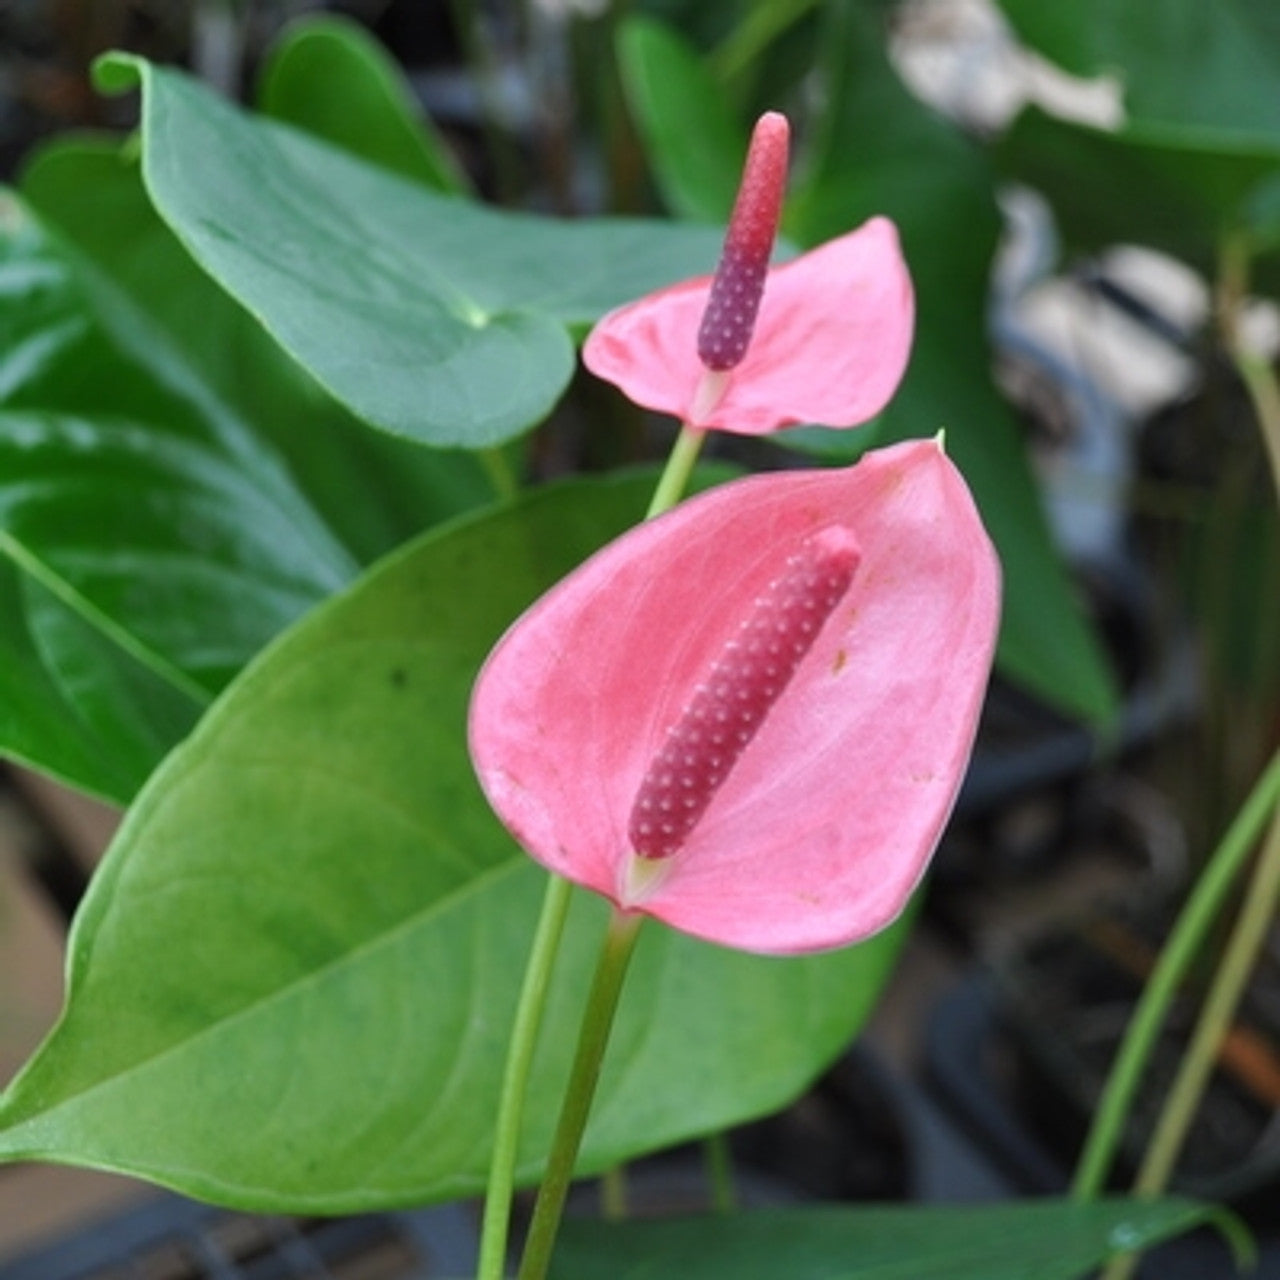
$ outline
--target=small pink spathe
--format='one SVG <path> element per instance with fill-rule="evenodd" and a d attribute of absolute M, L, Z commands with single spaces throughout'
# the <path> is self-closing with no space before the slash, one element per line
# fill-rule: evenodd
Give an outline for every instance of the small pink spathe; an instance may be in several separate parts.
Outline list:
<path fill-rule="evenodd" d="M 749 951 L 793 954 L 849 944 L 880 930 L 898 915 L 924 872 L 953 805 L 970 753 L 993 654 L 999 614 L 999 565 L 963 480 L 938 443 L 913 441 L 868 454 L 852 468 L 757 475 L 717 488 L 632 531 L 602 550 L 531 607 L 497 644 L 477 680 L 470 712 L 470 750 L 482 785 L 496 812 L 528 852 L 556 873 L 698 937 Z M 647 767 L 708 669 L 795 548 L 807 537 L 834 524 L 852 531 L 861 555 L 850 586 L 678 852 L 662 861 L 635 858 L 627 838 L 629 817 Z"/>
<path fill-rule="evenodd" d="M 728 374 L 722 394 L 705 410 L 704 369 L 697 355 L 697 334 L 710 289 L 710 276 L 672 286 L 611 311 L 595 326 L 583 349 L 584 364 L 596 375 L 615 384 L 636 404 L 673 415 L 695 427 L 755 436 L 803 422 L 843 428 L 867 421 L 886 405 L 900 382 L 908 361 L 914 322 L 914 296 L 895 227 L 885 218 L 873 218 L 856 230 L 824 244 L 769 272 L 753 337 L 744 360 Z"/>

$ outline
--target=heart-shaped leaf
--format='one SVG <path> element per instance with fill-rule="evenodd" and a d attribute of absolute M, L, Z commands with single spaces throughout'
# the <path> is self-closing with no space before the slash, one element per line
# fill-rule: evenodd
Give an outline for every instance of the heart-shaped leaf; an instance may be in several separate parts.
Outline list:
<path fill-rule="evenodd" d="M 334 396 L 371 424 L 425 443 L 479 447 L 509 439 L 542 419 L 562 393 L 575 366 L 567 326 L 584 327 L 609 308 L 660 285 L 710 268 L 719 252 L 719 235 L 710 229 L 622 220 L 563 221 L 500 211 L 428 191 L 278 124 L 246 116 L 191 79 L 122 54 L 99 62 L 99 80 L 115 89 L 142 82 L 144 175 L 152 201 L 199 263 L 250 310 Z"/>
<path fill-rule="evenodd" d="M 464 747 L 465 710 L 475 670 L 502 629 L 539 591 L 640 514 L 653 478 L 564 484 L 422 538 L 309 615 L 247 670 L 147 785 L 95 879 L 72 932 L 68 1007 L 58 1027 L 0 1104 L 0 1154 L 124 1169 L 211 1199 L 252 1206 L 335 1211 L 474 1194 L 484 1182 L 505 1045 L 539 896 L 540 874 L 511 843 L 483 802 Z M 844 952 L 792 961 L 762 959 L 706 946 L 653 926 L 641 941 L 584 1151 L 588 1170 L 776 1108 L 796 1094 L 839 1050 L 861 1023 L 898 949 L 900 929 Z M 537 1177 L 557 1112 L 602 918 L 601 903 L 583 900 L 572 914 L 529 1096 L 520 1177 Z"/>

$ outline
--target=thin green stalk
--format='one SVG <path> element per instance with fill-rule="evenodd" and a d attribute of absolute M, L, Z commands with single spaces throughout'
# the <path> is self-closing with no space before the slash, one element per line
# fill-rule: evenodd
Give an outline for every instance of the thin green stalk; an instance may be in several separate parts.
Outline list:
<path fill-rule="evenodd" d="M 483 1217 L 477 1280 L 499 1280 L 504 1275 L 511 1206 L 514 1190 L 514 1172 L 529 1073 L 550 985 L 550 980 L 571 897 L 571 883 L 553 874 L 548 882 L 517 1008 L 504 1074 Z"/>
<path fill-rule="evenodd" d="M 497 497 L 503 500 L 511 500 L 519 494 L 520 485 L 506 454 L 500 447 L 491 446 L 478 451 L 477 457 Z"/>
<path fill-rule="evenodd" d="M 1235 367 L 1249 395 L 1259 422 L 1277 496 L 1280 501 L 1280 384 L 1277 380 L 1274 367 L 1267 359 L 1248 351 L 1238 350 L 1232 353 Z"/>
<path fill-rule="evenodd" d="M 602 1217 L 607 1221 L 621 1221 L 627 1217 L 628 1209 L 628 1189 L 627 1166 L 622 1163 L 609 1169 L 602 1175 L 600 1185 Z"/>
<path fill-rule="evenodd" d="M 1280 811 L 1274 814 L 1268 836 L 1245 891 L 1243 905 L 1210 988 L 1185 1057 L 1168 1096 L 1135 1183 L 1136 1193 L 1153 1197 L 1166 1186 L 1226 1034 L 1234 1020 L 1239 1003 L 1280 902 Z"/>
<path fill-rule="evenodd" d="M 1243 904 L 1176 1077 L 1166 1099 L 1133 1187 L 1138 1197 L 1151 1198 L 1161 1193 L 1167 1186 L 1210 1079 L 1225 1036 L 1230 1027 L 1280 901 L 1280 809 L 1276 810 L 1245 894 Z M 1136 1264 L 1137 1255 L 1127 1255 L 1113 1262 L 1104 1274 L 1104 1280 L 1127 1280 Z"/>
<path fill-rule="evenodd" d="M 685 424 L 675 442 L 646 514 L 646 520 L 662 513 L 674 506 L 683 494 L 705 437 L 705 431 Z"/>
<path fill-rule="evenodd" d="M 1215 301 L 1218 327 L 1224 346 L 1250 398 L 1264 443 L 1278 500 L 1280 500 L 1280 388 L 1272 362 L 1247 348 L 1240 331 L 1241 310 L 1248 292 L 1251 263 L 1250 245 L 1246 236 L 1237 234 L 1226 238 L 1219 251 Z"/>
<path fill-rule="evenodd" d="M 538 1194 L 517 1280 L 545 1280 L 590 1108 L 627 968 L 635 947 L 643 916 L 616 910 L 612 913 L 585 1010 L 579 1040 L 544 1178 Z"/>
<path fill-rule="evenodd" d="M 713 1211 L 721 1214 L 733 1212 L 737 1205 L 737 1196 L 730 1149 L 727 1135 L 723 1132 L 716 1132 L 704 1139 L 703 1146 L 707 1174 L 711 1189 Z"/>
<path fill-rule="evenodd" d="M 817 0 L 775 0 L 770 4 L 750 6 L 741 20 L 711 53 L 709 63 L 711 73 L 720 85 L 728 84 L 745 72 L 768 46 L 817 6 Z"/>
<path fill-rule="evenodd" d="M 1198 879 L 1147 981 L 1108 1078 L 1075 1173 L 1072 1192 L 1077 1199 L 1090 1200 L 1101 1194 L 1143 1073 L 1175 995 L 1232 886 L 1270 816 L 1280 804 L 1280 751 L 1276 752 Z"/>
<path fill-rule="evenodd" d="M 519 1000 L 503 1079 L 495 1141 L 485 1199 L 477 1280 L 500 1280 L 504 1272 L 518 1143 L 530 1068 L 572 891 L 570 883 L 553 874 L 549 880 Z M 645 516 L 651 518 L 674 506 L 683 494 L 705 433 L 686 426 L 678 437 Z M 504 459 L 493 449 L 484 455 L 490 474 L 498 485 L 497 462 L 509 478 Z M 550 1249 L 558 1222 L 558 1213 L 545 1248 Z M 565 1106 L 567 1112 L 577 1076 L 573 1077 Z M 623 971 L 630 951 L 623 956 Z M 638 928 L 638 916 L 631 932 Z M 590 1094 L 584 1101 L 589 1108 Z"/>

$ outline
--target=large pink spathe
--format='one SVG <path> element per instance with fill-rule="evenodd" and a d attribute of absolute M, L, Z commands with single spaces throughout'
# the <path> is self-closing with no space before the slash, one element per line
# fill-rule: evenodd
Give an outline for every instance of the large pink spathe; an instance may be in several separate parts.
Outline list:
<path fill-rule="evenodd" d="M 695 427 L 755 436 L 803 422 L 845 428 L 873 418 L 893 396 L 907 365 L 914 324 L 914 296 L 895 227 L 885 218 L 873 218 L 861 227 L 769 271 L 753 338 L 743 361 L 727 374 L 718 398 L 707 393 L 707 371 L 698 357 L 697 336 L 712 281 L 710 276 L 672 286 L 611 311 L 593 329 L 583 349 L 584 364 L 596 375 L 615 384 L 636 404 L 673 415 Z"/>
<path fill-rule="evenodd" d="M 497 813 L 529 853 L 551 870 L 688 933 L 729 946 L 766 953 L 796 953 L 843 945 L 873 934 L 897 917 L 924 871 L 949 814 L 967 763 L 993 654 L 999 611 L 999 563 L 962 479 L 937 442 L 911 442 L 868 454 L 852 468 L 759 475 L 722 486 L 638 527 L 605 548 L 531 607 L 499 642 L 479 676 L 470 711 L 470 748 L 479 778 Z M 795 552 L 834 529 L 856 541 L 858 556 L 848 587 L 681 846 L 669 858 L 636 858 L 628 839 L 629 819 L 647 769 L 710 669 Z"/>

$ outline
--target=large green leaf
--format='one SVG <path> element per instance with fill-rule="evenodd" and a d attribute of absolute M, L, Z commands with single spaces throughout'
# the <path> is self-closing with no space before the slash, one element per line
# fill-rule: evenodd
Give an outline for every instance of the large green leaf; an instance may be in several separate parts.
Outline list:
<path fill-rule="evenodd" d="M 566 326 L 584 327 L 613 305 L 714 264 L 720 241 L 715 230 L 622 220 L 563 221 L 495 210 L 426 190 L 278 124 L 251 118 L 178 73 L 118 54 L 99 64 L 102 81 L 119 88 L 142 80 L 144 177 L 157 209 L 200 264 L 255 315 L 321 384 L 370 424 L 423 442 L 478 447 L 510 438 L 544 418 L 563 390 L 574 368 L 574 351 Z"/>
<path fill-rule="evenodd" d="M 667 206 L 679 215 L 721 224 L 727 222 L 736 195 L 747 144 L 746 132 L 698 53 L 673 31 L 653 18 L 631 17 L 619 27 L 618 52 L 630 106 L 645 141 L 647 154 Z"/>
<path fill-rule="evenodd" d="M 134 794 L 169 745 L 188 730 L 204 704 L 175 689 L 88 624 L 36 580 L 22 574 L 0 554 L 0 752 L 104 797 L 122 800 Z M 91 696 L 83 697 L 85 683 L 91 684 Z"/>
<path fill-rule="evenodd" d="M 851 1208 L 823 1206 L 661 1222 L 610 1224 L 573 1219 L 565 1223 L 552 1271 L 555 1280 L 638 1280 L 667 1275 L 685 1280 L 925 1280 L 1077 1280 L 1108 1259 L 1188 1231 L 1214 1216 L 1207 1207 L 1178 1199 L 1139 1202 L 1119 1199 L 1086 1204 L 1061 1199 L 1010 1204 L 924 1208 Z"/>
<path fill-rule="evenodd" d="M 1226 142 L 1248 138 L 1276 143 L 1280 135 L 1280 8 L 1271 0 L 1151 0 L 1079 0 L 1069 5 L 1044 4 L 1041 0 L 999 0 L 1019 35 L 1051 60 L 1080 75 L 1116 74 L 1123 85 L 1127 115 L 1135 122 L 1155 122 L 1196 129 L 1207 144 L 1214 135 Z"/>
<path fill-rule="evenodd" d="M 474 781 L 464 746 L 467 694 L 482 657 L 513 615 L 572 564 L 639 516 L 653 478 L 568 483 L 423 537 L 314 612 L 249 667 L 145 788 L 94 882 L 72 933 L 68 1008 L 49 1040 L 0 1102 L 0 1156 L 50 1159 L 131 1171 L 201 1196 L 244 1205 L 332 1211 L 472 1194 L 483 1184 L 504 1047 L 543 879 L 492 818 Z M 781 962 L 700 945 L 652 924 L 641 941 L 586 1143 L 583 1167 L 597 1169 L 639 1152 L 759 1114 L 789 1100 L 836 1054 L 865 1017 L 901 941 L 895 932 L 846 952 Z M 588 973 L 603 921 L 601 903 L 582 900 L 572 914 L 531 1090 L 520 1177 L 536 1178 L 560 1100 Z"/>
<path fill-rule="evenodd" d="M 22 573 L 8 594 L 13 659 L 0 675 L 6 709 L 0 749 L 110 798 L 124 799 L 231 672 L 300 611 L 353 576 L 356 564 L 327 531 L 281 469 L 273 453 L 235 426 L 161 344 L 144 344 L 126 300 L 93 286 L 19 202 L 5 195 L 0 223 L 0 555 Z M 111 312 L 130 339 L 103 322 L 96 303 L 111 294 Z"/>
<path fill-rule="evenodd" d="M 843 0 L 829 6 L 821 69 L 827 107 L 786 219 L 786 230 L 801 244 L 814 244 L 842 232 L 874 213 L 889 214 L 898 225 L 915 285 L 918 309 L 915 349 L 904 384 L 884 416 L 882 428 L 889 437 L 947 431 L 947 447 L 968 477 L 1001 557 L 1005 578 L 1004 613 L 998 659 L 1005 672 L 1065 711 L 1099 722 L 1108 719 L 1116 707 L 1113 682 L 1096 640 L 1084 621 L 1051 540 L 1013 416 L 992 385 L 985 327 L 990 268 L 1000 227 L 991 175 L 983 157 L 952 129 L 906 92 L 887 62 L 879 20 L 862 6 Z"/>
<path fill-rule="evenodd" d="M 1091 251 L 1121 243 L 1136 243 L 1170 254 L 1213 277 L 1227 236 L 1243 237 L 1260 258 L 1280 247 L 1280 133 L 1271 141 L 1229 141 L 1188 127 L 1135 123 L 1112 133 L 1057 119 L 1033 108 L 1024 111 L 997 145 L 996 158 L 1006 174 L 1039 190 L 1049 200 L 1062 235 L 1073 249 Z"/>
<path fill-rule="evenodd" d="M 361 25 L 341 16 L 316 16 L 289 26 L 268 55 L 259 78 L 258 104 L 263 113 L 301 128 L 376 164 L 442 191 L 466 192 L 470 185 L 445 141 L 425 118 L 399 66 Z"/>
<path fill-rule="evenodd" d="M 252 435 L 273 448 L 329 527 L 356 557 L 367 563 L 430 525 L 492 499 L 492 487 L 475 456 L 457 451 L 429 450 L 383 433 L 371 433 L 321 389 L 275 342 L 256 320 L 200 270 L 151 205 L 142 183 L 136 152 L 108 139 L 59 139 L 39 152 L 23 174 L 22 192 L 43 218 L 80 249 L 134 303 L 134 323 L 116 307 L 112 312 L 115 334 L 149 367 L 166 360 L 185 370 L 185 380 L 236 417 L 235 435 Z"/>

